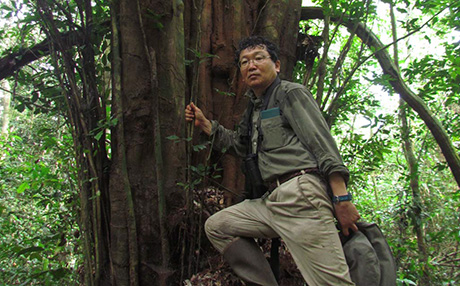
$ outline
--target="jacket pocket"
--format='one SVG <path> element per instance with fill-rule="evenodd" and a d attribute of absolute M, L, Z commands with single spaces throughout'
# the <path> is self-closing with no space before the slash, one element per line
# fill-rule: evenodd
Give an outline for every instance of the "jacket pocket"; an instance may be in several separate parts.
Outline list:
<path fill-rule="evenodd" d="M 263 138 L 261 146 L 264 151 L 275 149 L 281 147 L 285 145 L 286 137 L 286 132 L 283 126 L 283 120 L 282 116 L 278 115 L 276 116 L 261 120 L 261 126 L 262 130 Z"/>

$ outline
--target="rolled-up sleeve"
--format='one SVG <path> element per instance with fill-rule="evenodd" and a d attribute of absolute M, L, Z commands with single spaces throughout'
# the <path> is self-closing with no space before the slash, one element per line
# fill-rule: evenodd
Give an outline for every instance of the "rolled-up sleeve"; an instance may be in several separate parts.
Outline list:
<path fill-rule="evenodd" d="M 331 134 L 328 126 L 320 111 L 316 102 L 310 92 L 305 89 L 297 88 L 290 91 L 281 105 L 282 113 L 288 121 L 296 135 L 305 147 L 315 156 L 320 172 L 327 177 L 334 172 L 339 172 L 347 183 L 349 179 L 349 171 L 344 164 L 339 152 L 335 141 Z"/>

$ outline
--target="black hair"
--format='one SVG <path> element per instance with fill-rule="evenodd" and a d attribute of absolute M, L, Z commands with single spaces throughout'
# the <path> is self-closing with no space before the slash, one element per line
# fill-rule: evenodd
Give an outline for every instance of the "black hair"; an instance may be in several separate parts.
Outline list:
<path fill-rule="evenodd" d="M 239 60 L 239 58 L 242 51 L 248 48 L 265 47 L 265 48 L 269 54 L 272 61 L 275 62 L 278 60 L 279 48 L 273 43 L 267 39 L 261 36 L 252 36 L 245 38 L 240 41 L 238 49 L 235 53 L 235 62 L 238 66 L 240 58 Z"/>

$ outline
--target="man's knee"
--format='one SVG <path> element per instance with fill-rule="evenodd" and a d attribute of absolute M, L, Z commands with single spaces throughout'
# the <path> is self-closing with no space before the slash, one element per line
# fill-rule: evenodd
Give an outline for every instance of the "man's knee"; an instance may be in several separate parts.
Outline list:
<path fill-rule="evenodd" d="M 205 223 L 205 232 L 209 240 L 216 249 L 222 254 L 227 245 L 232 241 L 233 237 L 225 233 L 226 228 L 228 227 L 225 222 L 225 216 L 220 214 L 221 213 L 216 213 L 207 219 Z"/>
<path fill-rule="evenodd" d="M 205 232 L 208 237 L 208 238 L 215 237 L 217 233 L 220 233 L 220 229 L 222 229 L 222 219 L 219 219 L 220 216 L 218 212 L 207 219 L 205 223 Z"/>
<path fill-rule="evenodd" d="M 212 232 L 213 232 L 214 224 L 213 220 L 213 216 L 209 217 L 205 222 L 205 223 L 204 227 L 206 235 L 209 237 Z"/>

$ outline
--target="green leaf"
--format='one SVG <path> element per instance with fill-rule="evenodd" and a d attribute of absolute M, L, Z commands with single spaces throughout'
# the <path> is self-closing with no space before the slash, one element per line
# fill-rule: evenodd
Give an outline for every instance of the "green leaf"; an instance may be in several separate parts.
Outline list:
<path fill-rule="evenodd" d="M 431 38 L 426 35 L 424 37 L 431 45 Z"/>
<path fill-rule="evenodd" d="M 220 90 L 216 88 L 214 90 L 221 95 L 232 97 L 236 96 L 236 94 L 232 92 L 225 92 Z"/>
<path fill-rule="evenodd" d="M 198 152 L 198 151 L 206 149 L 206 145 L 202 144 L 198 145 L 196 145 L 192 146 L 193 150 L 193 151 Z"/>
<path fill-rule="evenodd" d="M 104 130 L 101 130 L 101 131 L 97 133 L 94 137 L 95 139 L 99 141 L 104 133 Z"/>
<path fill-rule="evenodd" d="M 191 186 L 187 183 L 178 182 L 177 185 L 178 186 L 182 187 L 184 190 L 188 190 L 190 187 Z"/>
<path fill-rule="evenodd" d="M 20 194 L 24 192 L 26 190 L 30 188 L 30 186 L 28 182 L 23 182 L 18 188 L 17 190 L 16 190 L 18 194 Z"/>
<path fill-rule="evenodd" d="M 163 29 L 164 27 L 164 25 L 160 22 L 155 22 L 154 25 L 155 28 L 159 29 Z"/>
<path fill-rule="evenodd" d="M 172 135 L 165 138 L 172 141 L 175 141 L 173 142 L 178 143 L 180 141 L 180 137 L 176 135 Z"/>

